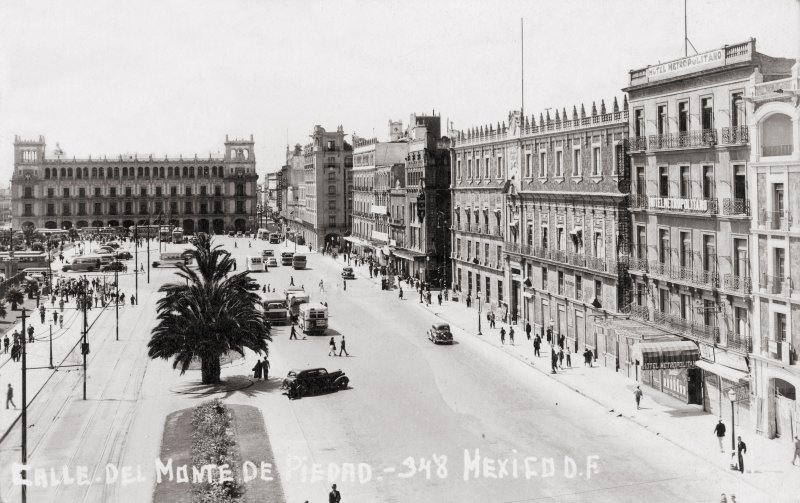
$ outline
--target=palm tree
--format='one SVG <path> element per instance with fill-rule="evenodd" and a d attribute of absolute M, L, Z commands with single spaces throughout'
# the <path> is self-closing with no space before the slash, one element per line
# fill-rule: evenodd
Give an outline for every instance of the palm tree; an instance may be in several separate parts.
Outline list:
<path fill-rule="evenodd" d="M 11 304 L 11 309 L 16 310 L 18 304 L 24 303 L 24 295 L 21 289 L 14 287 L 9 289 L 6 293 L 5 297 L 5 301 Z"/>
<path fill-rule="evenodd" d="M 228 276 L 234 264 L 230 254 L 219 246 L 211 247 L 211 237 L 200 235 L 197 240 L 192 255 L 198 266 L 196 270 L 179 263 L 179 281 L 163 285 L 159 291 L 165 294 L 157 303 L 157 326 L 152 330 L 151 339 L 148 345 L 150 358 L 174 359 L 173 368 L 180 368 L 183 375 L 195 357 L 200 359 L 203 385 L 220 383 L 220 357 L 231 350 L 244 355 L 244 347 L 259 353 L 268 353 L 267 341 L 272 341 L 266 327 L 266 316 L 261 307 L 258 283 L 246 272 Z"/>

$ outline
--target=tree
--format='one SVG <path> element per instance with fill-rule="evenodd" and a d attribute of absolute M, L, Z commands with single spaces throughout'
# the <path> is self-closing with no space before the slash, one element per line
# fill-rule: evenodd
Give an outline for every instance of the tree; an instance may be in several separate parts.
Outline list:
<path fill-rule="evenodd" d="M 24 303 L 24 295 L 21 289 L 17 287 L 14 287 L 9 289 L 6 293 L 5 297 L 5 301 L 11 304 L 11 309 L 12 311 L 17 309 L 17 305 Z"/>
<path fill-rule="evenodd" d="M 194 358 L 201 360 L 202 384 L 215 384 L 220 382 L 220 357 L 227 352 L 235 351 L 244 356 L 244 347 L 259 353 L 268 353 L 267 342 L 272 340 L 268 333 L 266 315 L 261 306 L 258 284 L 247 271 L 229 276 L 234 264 L 229 252 L 218 246 L 212 247 L 212 239 L 206 235 L 198 235 L 192 257 L 197 264 L 197 269 L 190 269 L 186 264 L 179 264 L 178 281 L 163 285 L 159 291 L 165 295 L 157 303 L 157 324 L 151 333 L 151 339 L 148 344 L 150 358 L 174 359 L 173 368 L 180 368 L 181 374 L 185 373 Z"/>
<path fill-rule="evenodd" d="M 24 240 L 26 245 L 30 246 L 31 242 L 34 237 L 36 233 L 36 229 L 34 225 L 30 222 L 22 225 L 22 232 Z"/>
<path fill-rule="evenodd" d="M 7 310 L 6 305 L 4 301 L 0 300 L 0 318 L 1 318 L 5 319 L 8 313 Z"/>
<path fill-rule="evenodd" d="M 36 294 L 37 294 L 39 290 L 39 286 L 37 281 L 28 281 L 25 287 L 25 293 L 27 293 L 29 299 L 33 299 Z"/>

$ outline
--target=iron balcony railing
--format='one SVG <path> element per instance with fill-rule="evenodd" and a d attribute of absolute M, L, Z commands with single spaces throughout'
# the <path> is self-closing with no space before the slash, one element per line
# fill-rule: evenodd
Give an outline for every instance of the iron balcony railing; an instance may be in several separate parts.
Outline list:
<path fill-rule="evenodd" d="M 717 133 L 715 129 L 704 129 L 675 133 L 656 135 L 650 135 L 648 138 L 648 145 L 650 150 L 659 150 L 698 147 L 714 146 L 717 142 Z"/>
<path fill-rule="evenodd" d="M 722 139 L 721 143 L 726 145 L 735 144 L 745 144 L 749 143 L 749 130 L 747 126 L 739 126 L 735 127 L 722 127 Z"/>
<path fill-rule="evenodd" d="M 731 216 L 740 215 L 750 215 L 750 204 L 748 199 L 739 199 L 725 198 L 723 201 L 723 214 Z"/>
<path fill-rule="evenodd" d="M 642 321 L 650 321 L 649 307 L 645 306 L 641 306 L 633 304 L 625 306 L 619 311 L 623 314 L 631 316 L 633 318 L 638 319 Z"/>
<path fill-rule="evenodd" d="M 654 323 L 669 329 L 677 331 L 683 336 L 694 339 L 701 342 L 712 343 L 719 343 L 719 327 L 698 322 L 686 320 L 681 317 L 656 310 L 654 313 Z"/>
<path fill-rule="evenodd" d="M 736 334 L 731 334 L 728 338 L 726 346 L 727 348 L 748 353 L 752 352 L 753 348 L 752 342 L 752 338 L 750 335 Z"/>
<path fill-rule="evenodd" d="M 724 287 L 726 290 L 738 292 L 746 294 L 752 294 L 752 279 L 748 276 L 739 276 L 732 274 L 726 274 L 724 277 Z"/>
<path fill-rule="evenodd" d="M 647 209 L 649 206 L 649 200 L 647 194 L 630 194 L 629 197 L 630 204 L 630 208 Z"/>
<path fill-rule="evenodd" d="M 788 230 L 792 222 L 792 216 L 790 212 L 786 211 L 769 211 L 762 209 L 759 213 L 759 225 L 770 230 Z"/>
<path fill-rule="evenodd" d="M 649 271 L 648 262 L 647 258 L 631 258 L 629 261 L 629 270 L 634 271 L 638 271 L 647 272 Z"/>
<path fill-rule="evenodd" d="M 672 280 L 680 281 L 697 285 L 715 288 L 719 287 L 719 275 L 716 270 L 696 269 L 691 266 L 673 265 L 668 262 L 662 262 L 657 260 L 649 262 L 649 271 L 653 276 L 660 276 Z"/>
<path fill-rule="evenodd" d="M 774 276 L 765 274 L 762 274 L 760 280 L 760 289 L 766 293 L 777 295 L 791 295 L 792 285 L 791 278 Z"/>
<path fill-rule="evenodd" d="M 629 139 L 629 151 L 643 151 L 647 149 L 647 140 L 648 140 L 646 136 L 639 137 L 633 137 Z"/>

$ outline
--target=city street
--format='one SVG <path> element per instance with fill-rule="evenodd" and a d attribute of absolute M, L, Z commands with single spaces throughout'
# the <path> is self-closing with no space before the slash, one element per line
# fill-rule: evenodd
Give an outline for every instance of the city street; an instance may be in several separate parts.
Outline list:
<path fill-rule="evenodd" d="M 453 346 L 435 346 L 426 339 L 426 331 L 438 318 L 421 307 L 412 290 L 400 301 L 396 291 L 386 292 L 360 268 L 344 292 L 339 275 L 344 261 L 312 252 L 305 272 L 282 266 L 257 275 L 260 282 L 282 291 L 293 276 L 296 285 L 304 285 L 314 301 L 327 302 L 331 311 L 329 333 L 290 342 L 287 327 L 273 329 L 270 379 L 237 392 L 213 395 L 230 402 L 259 406 L 262 410 L 288 501 L 320 501 L 330 488 L 328 480 L 312 480 L 312 470 L 347 469 L 347 463 L 366 463 L 371 473 L 362 467 L 363 482 L 337 481 L 345 501 L 575 501 L 589 499 L 600 501 L 712 501 L 724 492 L 735 492 L 741 501 L 758 501 L 766 496 L 737 481 L 740 476 L 698 458 L 628 422 L 611 416 L 594 402 L 572 392 L 514 358 L 455 328 Z M 56 468 L 56 480 L 63 480 L 62 466 L 87 468 L 89 485 L 67 484 L 29 489 L 29 501 L 144 501 L 152 496 L 154 459 L 158 456 L 164 420 L 170 412 L 192 406 L 211 397 L 176 393 L 170 390 L 200 377 L 196 370 L 181 377 L 169 362 L 148 360 L 146 345 L 154 320 L 158 286 L 172 277 L 174 269 L 152 269 L 150 286 L 140 275 L 140 305 L 120 310 L 120 342 L 114 340 L 114 313 L 107 311 L 92 329 L 87 402 L 81 400 L 80 372 L 61 373 L 38 398 L 29 418 L 29 458 L 34 468 Z M 278 388 L 289 369 L 313 367 L 344 370 L 350 378 L 350 389 L 291 401 Z M 18 427 L 1 446 L 3 501 L 17 501 L 19 488 L 11 486 L 10 462 L 19 458 Z M 238 272 L 244 267 L 244 257 L 271 246 L 277 252 L 294 249 L 294 243 L 274 245 L 227 237 L 216 239 L 237 256 Z M 106 464 L 141 469 L 142 481 L 105 483 Z M 248 375 L 254 356 L 224 366 L 223 376 Z M 350 357 L 327 357 L 330 335 L 339 343 L 345 334 Z M 134 277 L 124 276 L 120 288 L 131 293 Z M 317 285 L 324 280 L 324 293 Z"/>

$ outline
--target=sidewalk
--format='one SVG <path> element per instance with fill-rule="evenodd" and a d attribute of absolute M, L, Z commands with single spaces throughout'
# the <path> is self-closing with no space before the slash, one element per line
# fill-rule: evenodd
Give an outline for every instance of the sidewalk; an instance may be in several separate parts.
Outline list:
<path fill-rule="evenodd" d="M 477 335 L 478 312 L 476 307 L 468 309 L 463 302 L 444 301 L 440 307 L 437 303 L 437 292 L 432 291 L 432 305 L 418 303 L 418 293 L 413 289 L 404 289 L 404 296 L 417 306 L 447 321 L 455 331 L 455 337 L 473 337 L 485 343 L 487 349 L 500 350 L 528 365 L 572 391 L 580 394 L 606 408 L 609 416 L 629 421 L 661 437 L 695 456 L 728 471 L 731 458 L 731 431 L 729 419 L 724 418 L 728 430 L 725 439 L 725 452 L 720 454 L 718 442 L 713 432 L 719 418 L 702 410 L 701 406 L 687 404 L 611 370 L 599 366 L 585 367 L 581 353 L 572 353 L 572 368 L 565 367 L 556 374 L 551 374 L 550 347 L 543 339 L 539 357 L 535 357 L 532 341 L 527 340 L 523 324 L 512 325 L 497 323 L 496 328 L 489 330 L 485 314 L 481 312 L 481 336 Z M 747 445 L 743 481 L 783 501 L 796 501 L 800 492 L 800 466 L 791 466 L 793 445 L 759 436 L 751 431 L 736 430 L 736 436 L 740 436 Z M 366 266 L 353 268 L 358 276 L 373 282 L 380 291 L 380 277 L 369 278 Z M 641 409 L 637 410 L 633 393 L 637 385 L 641 386 L 644 396 Z M 511 325 L 515 330 L 515 345 L 510 344 L 508 333 Z M 501 345 L 499 332 L 503 326 L 506 330 L 506 345 Z M 387 295 L 398 295 L 394 290 Z"/>

